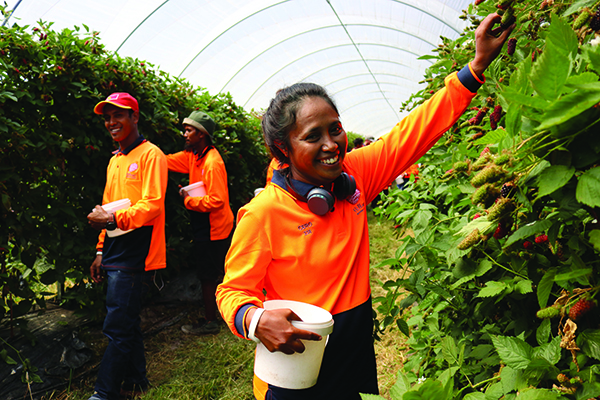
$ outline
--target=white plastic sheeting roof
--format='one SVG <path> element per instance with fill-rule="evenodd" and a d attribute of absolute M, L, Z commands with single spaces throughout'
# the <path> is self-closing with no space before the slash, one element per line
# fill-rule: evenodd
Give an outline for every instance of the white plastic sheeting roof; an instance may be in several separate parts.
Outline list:
<path fill-rule="evenodd" d="M 345 129 L 367 136 L 377 137 L 385 133 L 402 118 L 398 110 L 404 100 L 423 87 L 418 84 L 431 61 L 417 59 L 427 54 L 441 42 L 440 36 L 456 38 L 466 25 L 459 17 L 471 1 L 462 0 L 187 0 L 8 0 L 7 5 L 15 11 L 7 22 L 34 25 L 39 20 L 54 22 L 53 29 L 71 28 L 85 24 L 93 31 L 99 31 L 101 40 L 109 50 L 150 62 L 172 75 L 183 77 L 194 85 L 206 88 L 212 95 L 222 92 L 230 92 L 235 102 L 246 109 L 259 111 L 266 108 L 278 89 L 300 81 L 313 82 L 324 85 L 337 103 Z"/>

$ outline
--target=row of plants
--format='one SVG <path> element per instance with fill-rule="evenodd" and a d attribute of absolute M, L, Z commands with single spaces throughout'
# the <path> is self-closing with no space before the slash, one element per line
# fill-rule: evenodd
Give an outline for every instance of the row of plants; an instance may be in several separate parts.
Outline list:
<path fill-rule="evenodd" d="M 89 284 L 89 267 L 94 257 L 97 232 L 88 227 L 86 216 L 95 205 L 101 203 L 108 162 L 116 145 L 107 133 L 101 116 L 93 114 L 93 106 L 112 92 L 130 92 L 140 103 L 140 132 L 167 154 L 182 150 L 183 144 L 181 120 L 195 110 L 206 110 L 218 123 L 213 139 L 227 166 L 232 209 L 236 210 L 252 198 L 254 188 L 264 186 L 264 176 L 269 160 L 261 136 L 259 118 L 236 105 L 229 94 L 210 95 L 206 90 L 163 72 L 148 62 L 119 55 L 106 50 L 97 33 L 86 27 L 54 31 L 51 24 L 40 21 L 37 26 L 14 26 L 0 28 L 0 208 L 0 289 L 0 319 L 10 319 L 14 327 L 24 322 L 19 318 L 36 306 L 43 309 L 46 297 L 57 294 L 46 291 L 54 284 L 63 305 L 71 304 L 93 318 L 103 314 L 102 286 Z M 167 223 L 168 269 L 162 273 L 170 274 L 188 266 L 191 252 L 189 218 L 178 194 L 178 184 L 187 185 L 188 177 L 182 174 L 170 174 L 166 199 Z"/>
<path fill-rule="evenodd" d="M 472 23 L 457 40 L 445 40 L 430 58 L 436 60 L 424 77 L 425 88 L 411 97 L 404 105 L 408 110 L 422 103 L 443 85 L 444 77 L 465 65 L 474 55 L 474 31 L 481 20 L 491 12 L 503 13 L 503 24 L 517 23 L 503 54 L 486 71 L 486 82 L 467 111 L 421 161 L 418 181 L 413 180 L 402 190 L 391 191 L 377 212 L 395 220 L 402 243 L 395 257 L 379 265 L 404 271 L 401 279 L 381 283 L 387 294 L 373 300 L 383 316 L 377 323 L 379 333 L 396 328 L 408 336 L 408 360 L 399 373 L 397 383 L 390 392 L 393 399 L 463 399 L 474 400 L 519 399 L 591 399 L 600 397 L 600 314 L 597 308 L 600 271 L 600 64 L 600 13 L 598 0 L 560 1 L 478 0 L 462 15 Z"/>

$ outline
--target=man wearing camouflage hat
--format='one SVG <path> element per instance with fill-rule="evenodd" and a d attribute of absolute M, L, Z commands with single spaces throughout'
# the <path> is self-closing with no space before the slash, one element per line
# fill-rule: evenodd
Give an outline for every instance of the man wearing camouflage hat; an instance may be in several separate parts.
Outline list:
<path fill-rule="evenodd" d="M 212 334 L 220 331 L 217 319 L 217 310 L 215 294 L 217 285 L 224 274 L 225 257 L 230 246 L 233 227 L 233 214 L 230 208 L 226 167 L 218 151 L 214 146 L 211 137 L 215 130 L 215 122 L 206 112 L 194 111 L 183 121 L 185 144 L 184 150 L 166 157 L 169 171 L 189 174 L 189 183 L 203 182 L 206 193 L 204 196 L 190 196 L 186 190 L 179 191 L 185 206 L 190 212 L 194 239 L 194 252 L 199 263 L 196 267 L 201 286 L 206 315 L 194 324 L 181 326 L 183 331 L 190 334 Z"/>

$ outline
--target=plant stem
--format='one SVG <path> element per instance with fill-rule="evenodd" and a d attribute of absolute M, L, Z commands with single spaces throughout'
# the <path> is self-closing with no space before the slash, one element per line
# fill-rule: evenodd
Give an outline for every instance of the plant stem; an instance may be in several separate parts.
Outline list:
<path fill-rule="evenodd" d="M 508 268 L 498 263 L 495 259 L 485 252 L 483 252 L 490 260 L 492 263 L 500 267 L 505 270 L 525 279 L 528 279 L 528 277 L 520 274 L 519 273 Z"/>

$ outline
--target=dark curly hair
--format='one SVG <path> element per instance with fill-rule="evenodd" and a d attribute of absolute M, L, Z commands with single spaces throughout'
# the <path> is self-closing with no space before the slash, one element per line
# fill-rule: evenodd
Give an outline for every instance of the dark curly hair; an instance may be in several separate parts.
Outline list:
<path fill-rule="evenodd" d="M 289 164 L 290 160 L 282 150 L 288 148 L 289 144 L 289 133 L 293 129 L 296 122 L 297 113 L 304 100 L 311 97 L 319 97 L 326 101 L 335 111 L 339 117 L 339 112 L 335 104 L 324 88 L 319 85 L 312 83 L 297 83 L 288 87 L 281 89 L 277 92 L 276 97 L 272 99 L 268 108 L 262 118 L 262 128 L 265 141 L 273 157 L 277 159 L 280 165 L 285 164 Z"/>

